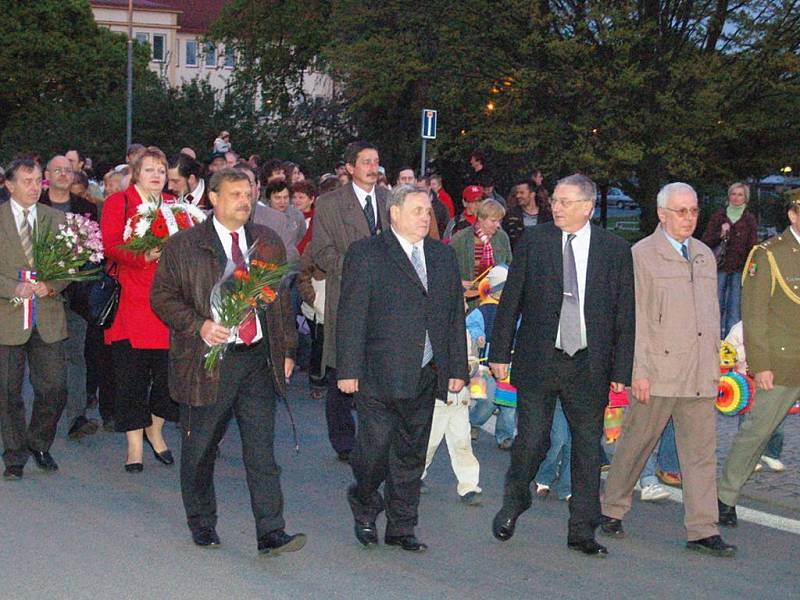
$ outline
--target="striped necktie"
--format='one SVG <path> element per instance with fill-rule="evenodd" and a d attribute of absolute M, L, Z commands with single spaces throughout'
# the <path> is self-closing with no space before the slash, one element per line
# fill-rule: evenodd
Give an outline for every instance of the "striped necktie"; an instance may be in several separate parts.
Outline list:
<path fill-rule="evenodd" d="M 23 223 L 19 231 L 20 238 L 23 250 L 27 259 L 29 266 L 34 267 L 33 254 L 33 239 L 32 229 L 29 220 L 30 209 L 23 209 L 22 213 L 23 215 Z"/>
<path fill-rule="evenodd" d="M 426 270 L 422 258 L 419 247 L 415 244 L 412 248 L 411 261 L 426 291 L 428 288 L 428 282 Z M 424 347 L 422 363 L 422 367 L 424 367 L 433 359 L 433 350 L 427 330 L 426 331 L 425 343 Z"/>

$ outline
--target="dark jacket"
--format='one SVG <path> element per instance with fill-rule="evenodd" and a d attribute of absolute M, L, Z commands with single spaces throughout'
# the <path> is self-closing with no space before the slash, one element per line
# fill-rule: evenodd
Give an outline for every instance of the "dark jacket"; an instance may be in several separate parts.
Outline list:
<path fill-rule="evenodd" d="M 516 336 L 511 383 L 519 388 L 529 391 L 543 380 L 556 353 L 555 344 L 558 330 L 563 291 L 562 231 L 552 223 L 526 229 L 518 244 L 498 308 L 490 353 L 490 362 L 510 364 L 512 345 Z M 600 394 L 607 393 L 610 381 L 630 384 L 634 352 L 635 320 L 633 273 L 631 249 L 625 240 L 592 225 L 585 290 L 584 313 L 590 371 L 587 375 L 593 388 Z M 517 322 L 519 315 L 522 320 L 517 332 Z"/>
<path fill-rule="evenodd" d="M 70 213 L 79 214 L 84 216 L 88 215 L 93 221 L 98 222 L 98 213 L 96 205 L 95 205 L 81 197 L 70 193 Z M 49 190 L 43 190 L 40 196 L 39 203 L 48 206 L 52 206 L 52 202 L 49 196 Z"/>
<path fill-rule="evenodd" d="M 741 217 L 735 224 L 731 222 L 726 213 L 726 208 L 723 207 L 714 212 L 710 218 L 702 237 L 701 241 L 712 249 L 721 244 L 721 227 L 725 222 L 732 226 L 728 233 L 728 242 L 724 259 L 717 270 L 728 273 L 741 272 L 744 266 L 751 249 L 758 243 L 757 228 L 757 221 L 755 216 L 749 209 L 745 209 Z"/>
<path fill-rule="evenodd" d="M 212 373 L 204 369 L 204 356 L 209 349 L 198 333 L 206 319 L 211 319 L 210 291 L 222 274 L 226 258 L 222 245 L 213 226 L 213 219 L 210 215 L 204 223 L 174 235 L 165 246 L 151 287 L 151 303 L 153 310 L 170 329 L 169 382 L 171 397 L 177 402 L 199 407 L 216 403 L 219 383 L 219 365 Z M 288 291 L 282 289 L 264 313 L 259 311 L 263 330 L 269 344 L 272 372 L 276 393 L 285 395 L 284 357 L 294 357 L 297 341 L 297 334 Z M 246 224 L 245 231 L 248 247 L 257 240 L 261 243 L 252 257 L 268 262 L 285 263 L 286 255 L 284 245 L 276 233 L 265 227 L 254 224 Z"/>
<path fill-rule="evenodd" d="M 428 286 L 427 293 L 411 262 L 390 228 L 386 228 L 381 235 L 353 242 L 345 257 L 336 331 L 338 379 L 359 379 L 359 392 L 376 397 L 395 398 L 412 398 L 416 396 L 421 370 L 426 330 L 430 339 L 438 377 L 437 398 L 447 398 L 448 380 L 452 378 L 468 381 L 465 322 L 463 292 L 453 249 L 436 240 L 425 239 L 424 248 Z"/>
<path fill-rule="evenodd" d="M 508 235 L 511 245 L 512 252 L 521 237 L 525 229 L 524 220 L 524 216 L 522 206 L 518 205 L 508 209 L 503 219 L 502 224 L 502 228 Z M 540 209 L 538 215 L 538 221 L 537 225 L 552 221 L 552 213 L 548 210 Z"/>

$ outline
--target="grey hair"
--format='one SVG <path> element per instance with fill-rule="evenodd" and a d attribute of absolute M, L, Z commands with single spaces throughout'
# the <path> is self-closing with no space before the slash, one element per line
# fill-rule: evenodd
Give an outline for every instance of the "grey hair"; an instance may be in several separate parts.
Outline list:
<path fill-rule="evenodd" d="M 595 202 L 597 195 L 597 188 L 595 183 L 588 177 L 580 173 L 576 173 L 560 179 L 555 186 L 564 185 L 569 185 L 579 188 L 581 198 L 585 201 Z"/>
<path fill-rule="evenodd" d="M 730 194 L 734 189 L 741 188 L 744 192 L 745 198 L 745 202 L 749 202 L 750 198 L 750 186 L 742 182 L 735 182 L 728 187 L 727 193 Z"/>
<path fill-rule="evenodd" d="M 673 182 L 663 186 L 658 193 L 657 198 L 657 208 L 666 208 L 668 200 L 673 194 L 683 192 L 691 193 L 697 200 L 697 195 L 694 189 L 689 184 L 682 182 Z"/>
<path fill-rule="evenodd" d="M 427 190 L 423 187 L 417 185 L 413 185 L 405 184 L 407 185 L 396 186 L 392 191 L 387 202 L 387 213 L 391 207 L 395 206 L 399 207 L 403 205 L 407 196 L 411 194 L 423 194 L 427 196 L 429 195 Z"/>

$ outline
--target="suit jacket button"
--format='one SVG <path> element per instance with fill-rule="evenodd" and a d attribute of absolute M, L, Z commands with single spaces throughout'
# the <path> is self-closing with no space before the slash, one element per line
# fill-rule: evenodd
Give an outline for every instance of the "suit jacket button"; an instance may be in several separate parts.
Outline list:
<path fill-rule="evenodd" d="M 698 336 L 702 336 L 702 332 L 698 332 Z"/>
<path fill-rule="evenodd" d="M 698 398 L 700 396 L 700 392 L 697 392 L 696 395 Z"/>
<path fill-rule="evenodd" d="M 667 355 L 669 354 L 669 350 L 665 350 L 665 354 Z"/>

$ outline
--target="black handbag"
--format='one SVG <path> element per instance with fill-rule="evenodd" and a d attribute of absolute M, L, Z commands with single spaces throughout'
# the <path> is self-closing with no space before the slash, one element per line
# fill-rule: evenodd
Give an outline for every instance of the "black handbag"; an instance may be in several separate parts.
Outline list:
<path fill-rule="evenodd" d="M 719 244 L 712 249 L 712 251 L 714 254 L 718 268 L 722 267 L 725 260 L 729 238 L 727 236 L 721 239 Z"/>
<path fill-rule="evenodd" d="M 121 290 L 121 286 L 117 278 L 112 275 L 111 270 L 116 271 L 116 263 L 111 266 L 108 272 L 102 268 L 99 278 L 91 281 L 77 282 L 70 284 L 66 290 L 66 294 L 70 309 L 77 313 L 86 320 L 88 324 L 106 329 L 112 325 L 118 307 Z M 89 263 L 84 268 L 97 268 L 95 264 Z"/>

